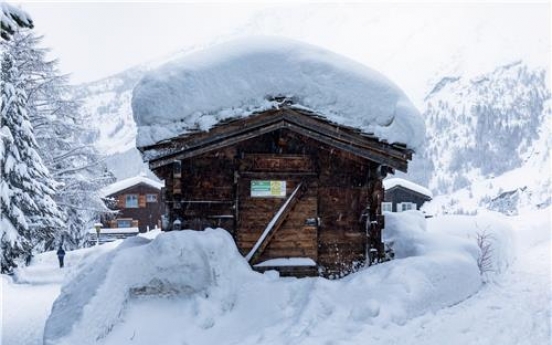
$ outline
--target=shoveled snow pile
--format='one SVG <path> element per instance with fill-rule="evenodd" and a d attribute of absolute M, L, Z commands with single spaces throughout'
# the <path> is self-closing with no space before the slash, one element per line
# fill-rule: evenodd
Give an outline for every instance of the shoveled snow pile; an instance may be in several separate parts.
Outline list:
<path fill-rule="evenodd" d="M 228 42 L 184 57 L 148 73 L 134 89 L 132 101 L 133 114 L 138 127 L 137 147 L 145 146 L 199 129 L 205 131 L 223 119 L 248 116 L 255 112 L 277 107 L 274 97 L 285 97 L 292 100 L 295 106 L 309 109 L 337 124 L 354 127 L 388 142 L 405 144 L 415 150 L 423 139 L 425 130 L 423 119 L 407 97 L 397 86 L 379 73 L 361 64 L 326 50 L 296 41 L 273 37 L 262 36 Z"/>
<path fill-rule="evenodd" d="M 477 264 L 479 250 L 472 240 L 444 233 L 428 232 L 423 215 L 415 211 L 389 216 L 386 229 L 394 243 L 397 259 L 365 269 L 339 280 L 332 281 L 320 278 L 280 278 L 274 270 L 262 274 L 253 272 L 236 248 L 233 239 L 224 229 L 162 233 L 152 239 L 138 237 L 125 240 L 121 245 L 84 265 L 78 275 L 63 287 L 45 327 L 44 344 L 200 344 L 319 344 L 331 339 L 348 340 L 371 327 L 381 328 L 406 322 L 416 316 L 458 303 L 479 291 L 482 280 Z"/>

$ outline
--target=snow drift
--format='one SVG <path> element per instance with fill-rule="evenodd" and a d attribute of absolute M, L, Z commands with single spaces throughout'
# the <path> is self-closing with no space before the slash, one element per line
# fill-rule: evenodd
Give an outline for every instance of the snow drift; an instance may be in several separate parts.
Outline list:
<path fill-rule="evenodd" d="M 54 304 L 51 316 L 47 321 L 44 334 L 45 344 L 95 344 L 97 340 L 106 336 L 120 319 L 121 315 L 130 298 L 139 295 L 173 296 L 178 295 L 184 297 L 196 294 L 206 294 L 208 289 L 220 283 L 219 279 L 227 271 L 236 275 L 236 279 L 240 278 L 240 273 L 253 274 L 234 246 L 232 238 L 223 230 L 198 233 L 190 231 L 166 233 L 153 240 L 138 236 L 127 239 L 114 250 L 88 263 L 74 279 L 62 288 L 60 296 Z"/>
<path fill-rule="evenodd" d="M 280 278 L 274 270 L 261 274 L 253 272 L 237 250 L 232 238 L 225 230 L 187 231 L 163 233 L 153 239 L 139 237 L 125 240 L 120 246 L 87 263 L 75 277 L 63 287 L 45 327 L 44 344 L 150 344 L 154 343 L 173 344 L 193 343 L 200 344 L 316 343 L 322 339 L 348 339 L 368 325 L 382 326 L 405 323 L 414 316 L 455 304 L 474 294 L 482 284 L 477 262 L 479 251 L 476 245 L 467 239 L 442 233 L 428 233 L 422 213 L 417 212 L 389 216 L 386 229 L 395 248 L 398 259 L 359 271 L 335 282 L 320 278 Z M 335 329 L 334 324 L 348 325 L 342 329 Z"/>
<path fill-rule="evenodd" d="M 288 97 L 296 106 L 310 109 L 335 123 L 360 129 L 390 143 L 402 143 L 415 150 L 423 139 L 425 130 L 423 120 L 411 102 L 397 86 L 379 73 L 354 61 L 326 50 L 296 41 L 273 37 L 256 37 L 228 42 L 184 57 L 150 72 L 135 87 L 132 100 L 132 111 L 138 127 L 137 146 L 145 146 L 198 129 L 207 130 L 220 121 L 228 118 L 248 116 L 255 112 L 277 107 L 274 97 Z"/>

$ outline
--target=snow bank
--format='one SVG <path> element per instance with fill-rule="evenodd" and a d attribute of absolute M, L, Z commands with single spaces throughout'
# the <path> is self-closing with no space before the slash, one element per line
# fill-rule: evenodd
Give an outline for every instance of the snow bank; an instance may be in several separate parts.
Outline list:
<path fill-rule="evenodd" d="M 222 44 L 190 55 L 161 67 L 147 74 L 134 89 L 132 101 L 133 114 L 138 126 L 137 146 L 145 146 L 189 132 L 196 129 L 207 130 L 220 121 L 228 118 L 248 116 L 255 112 L 277 107 L 271 99 L 276 96 L 285 96 L 293 100 L 296 106 L 308 108 L 338 124 L 354 127 L 392 143 L 403 143 L 414 149 L 423 141 L 425 128 L 423 120 L 410 101 L 398 87 L 379 73 L 347 58 L 311 45 L 275 37 L 255 37 Z"/>
<path fill-rule="evenodd" d="M 202 344 L 317 344 L 332 340 L 348 339 L 368 325 L 387 326 L 391 324 L 403 324 L 415 316 L 458 303 L 478 291 L 482 280 L 477 266 L 478 248 L 471 240 L 444 233 L 427 232 L 425 220 L 419 211 L 388 215 L 386 226 L 387 240 L 393 242 L 397 259 L 368 268 L 336 281 L 319 278 L 280 278 L 272 271 L 262 274 L 253 272 L 235 247 L 232 237 L 225 230 L 187 231 L 162 233 L 153 239 L 139 237 L 127 239 L 117 248 L 84 265 L 78 275 L 64 286 L 46 324 L 44 339 L 46 344 L 181 344 L 185 343 Z"/>
<path fill-rule="evenodd" d="M 488 211 L 474 216 L 452 215 L 430 218 L 428 222 L 428 231 L 433 234 L 440 233 L 446 233 L 455 236 L 467 239 L 479 247 L 478 262 L 485 280 L 492 280 L 495 275 L 503 273 L 510 265 L 514 259 L 513 230 L 504 216 L 499 213 Z"/>
<path fill-rule="evenodd" d="M 137 295 L 180 296 L 184 298 L 194 294 L 207 294 L 210 287 L 220 284 L 227 272 L 231 272 L 238 280 L 242 275 L 253 274 L 237 250 L 230 235 L 223 230 L 207 230 L 200 234 L 190 231 L 164 233 L 151 240 L 144 237 L 134 237 L 127 239 L 114 250 L 105 254 L 94 261 L 89 262 L 73 280 L 63 287 L 60 296 L 54 304 L 51 315 L 47 321 L 44 336 L 45 344 L 96 344 L 97 340 L 106 336 L 120 319 L 122 313 L 132 297 Z"/>

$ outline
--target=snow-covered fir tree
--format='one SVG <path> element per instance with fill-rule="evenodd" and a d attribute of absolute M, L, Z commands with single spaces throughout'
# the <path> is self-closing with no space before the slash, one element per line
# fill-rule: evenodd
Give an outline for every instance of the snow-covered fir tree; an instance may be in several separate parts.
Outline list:
<path fill-rule="evenodd" d="M 40 47 L 42 38 L 30 33 L 14 35 L 9 48 L 13 56 L 17 56 L 16 63 L 22 76 L 25 80 L 24 87 L 27 94 L 30 120 L 33 126 L 41 157 L 54 178 L 61 183 L 54 198 L 65 215 L 67 221 L 66 226 L 62 231 L 60 238 L 69 249 L 80 246 L 88 229 L 97 218 L 99 213 L 107 212 L 107 208 L 98 195 L 98 190 L 113 180 L 112 174 L 108 173 L 95 147 L 85 141 L 93 130 L 88 126 L 78 103 L 71 98 L 66 76 L 59 72 L 56 60 L 47 60 L 46 55 L 48 50 Z"/>
<path fill-rule="evenodd" d="M 10 40 L 13 34 L 20 28 L 33 28 L 33 22 L 30 16 L 24 11 L 20 9 L 5 2 L 0 2 L 0 37 L 5 40 Z"/>
<path fill-rule="evenodd" d="M 0 245 L 2 250 L 1 261 L 1 269 L 3 273 L 10 272 L 17 265 L 17 261 L 31 255 L 34 250 L 40 252 L 54 247 L 55 232 L 64 226 L 63 216 L 57 207 L 54 197 L 56 183 L 45 166 L 37 150 L 37 144 L 27 110 L 27 97 L 24 90 L 21 75 L 14 63 L 13 57 L 9 52 L 5 52 L 2 59 L 1 82 L 1 93 L 2 103 L 0 117 L 1 122 L 0 131 L 1 138 L 0 153 L 0 166 L 2 170 L 2 177 L 0 181 L 0 199 L 1 211 L 0 215 L 1 233 Z"/>

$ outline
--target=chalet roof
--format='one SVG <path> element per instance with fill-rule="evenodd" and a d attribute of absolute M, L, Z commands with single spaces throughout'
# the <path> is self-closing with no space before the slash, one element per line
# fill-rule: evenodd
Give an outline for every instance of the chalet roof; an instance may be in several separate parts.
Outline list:
<path fill-rule="evenodd" d="M 384 189 L 388 191 L 399 186 L 410 190 L 427 197 L 430 199 L 434 198 L 432 192 L 428 189 L 420 185 L 410 181 L 400 178 L 390 178 L 383 181 Z"/>
<path fill-rule="evenodd" d="M 141 184 L 145 184 L 156 189 L 160 190 L 164 185 L 164 183 L 153 180 L 148 178 L 144 176 L 137 176 L 129 178 L 119 181 L 107 186 L 100 190 L 100 197 L 106 197 L 112 195 L 118 192 L 137 185 Z"/>
<path fill-rule="evenodd" d="M 220 122 L 233 118 L 247 117 L 267 110 L 279 108 L 281 97 L 290 100 L 296 108 L 305 109 L 339 125 L 357 128 L 364 134 L 371 135 L 391 144 L 401 144 L 414 151 L 422 142 L 425 129 L 423 119 L 407 97 L 396 85 L 379 73 L 361 64 L 329 51 L 296 41 L 272 37 L 255 37 L 226 43 L 191 54 L 148 73 L 135 87 L 132 100 L 133 114 L 138 127 L 137 146 L 144 147 L 200 130 L 207 131 Z"/>
<path fill-rule="evenodd" d="M 250 117 L 224 121 L 218 124 L 209 131 L 179 136 L 169 141 L 146 147 L 140 148 L 144 158 L 149 161 L 150 168 L 155 169 L 178 160 L 186 159 L 231 145 L 281 129 L 289 130 L 358 157 L 376 162 L 405 172 L 407 168 L 407 162 L 412 156 L 412 151 L 404 147 L 381 142 L 376 138 L 364 135 L 360 130 L 335 124 L 322 117 L 307 111 L 293 108 L 284 107 L 277 110 L 270 110 Z"/>

